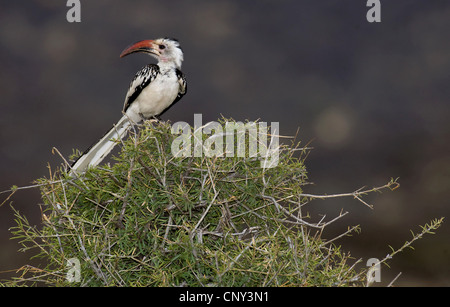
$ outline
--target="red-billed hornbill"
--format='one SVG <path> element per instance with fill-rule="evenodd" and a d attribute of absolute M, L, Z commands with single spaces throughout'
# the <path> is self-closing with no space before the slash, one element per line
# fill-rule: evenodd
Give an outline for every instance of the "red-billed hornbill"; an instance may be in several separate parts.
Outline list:
<path fill-rule="evenodd" d="M 123 111 L 124 114 L 114 127 L 110 130 L 96 143 L 92 146 L 73 164 L 71 175 L 83 173 L 87 168 L 96 166 L 109 154 L 119 140 L 125 137 L 130 126 L 143 120 L 157 118 L 182 97 L 186 93 L 187 87 L 185 76 L 180 70 L 183 59 L 183 52 L 177 40 L 168 38 L 162 38 L 154 40 L 144 40 L 133 44 L 125 49 L 120 56 L 121 58 L 130 54 L 138 52 L 143 52 L 149 54 L 158 60 L 158 64 L 149 64 L 142 68 L 135 76 L 131 83 L 126 96 Z"/>

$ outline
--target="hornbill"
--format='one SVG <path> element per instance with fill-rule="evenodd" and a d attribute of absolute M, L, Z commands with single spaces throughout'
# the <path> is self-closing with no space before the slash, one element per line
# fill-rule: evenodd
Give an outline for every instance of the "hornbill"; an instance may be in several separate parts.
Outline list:
<path fill-rule="evenodd" d="M 121 58 L 133 53 L 142 52 L 146 53 L 157 59 L 157 64 L 149 64 L 144 67 L 136 74 L 129 87 L 125 100 L 123 110 L 123 116 L 98 142 L 94 144 L 74 162 L 71 168 L 71 176 L 85 172 L 90 167 L 94 167 L 100 163 L 111 151 L 119 140 L 123 139 L 126 135 L 128 130 L 131 126 L 144 120 L 155 118 L 159 120 L 159 116 L 184 96 L 187 90 L 187 84 L 184 74 L 180 71 L 183 58 L 183 53 L 178 41 L 170 38 L 159 38 L 161 39 L 139 41 L 126 48 L 120 55 Z"/>

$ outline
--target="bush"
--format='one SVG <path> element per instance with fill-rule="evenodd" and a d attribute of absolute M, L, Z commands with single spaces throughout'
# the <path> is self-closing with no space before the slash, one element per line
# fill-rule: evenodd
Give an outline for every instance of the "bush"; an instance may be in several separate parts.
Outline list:
<path fill-rule="evenodd" d="M 304 160 L 307 150 L 294 143 L 280 146 L 278 167 L 262 168 L 258 157 L 174 157 L 171 152 L 171 144 L 176 135 L 171 134 L 171 124 L 146 122 L 137 132 L 130 132 L 112 166 L 106 165 L 89 170 L 86 174 L 75 179 L 66 174 L 66 166 L 59 167 L 50 177 L 38 180 L 43 199 L 42 230 L 30 226 L 25 217 L 16 212 L 17 225 L 13 230 L 14 236 L 22 241 L 23 249 L 38 248 L 38 257 L 42 257 L 49 263 L 45 268 L 23 267 L 21 276 L 5 284 L 12 285 L 43 283 L 54 286 L 335 286 L 365 285 L 366 271 L 357 271 L 353 260 L 332 240 L 326 240 L 320 236 L 324 228 L 346 214 L 341 214 L 329 220 L 314 221 L 304 213 L 304 208 L 313 198 L 329 198 L 341 196 L 352 196 L 367 205 L 361 197 L 368 192 L 398 187 L 395 180 L 380 188 L 338 195 L 318 196 L 303 193 L 303 186 L 308 182 Z M 357 226 L 352 228 L 337 238 L 357 230 Z M 440 226 L 434 223 L 428 232 Z"/>

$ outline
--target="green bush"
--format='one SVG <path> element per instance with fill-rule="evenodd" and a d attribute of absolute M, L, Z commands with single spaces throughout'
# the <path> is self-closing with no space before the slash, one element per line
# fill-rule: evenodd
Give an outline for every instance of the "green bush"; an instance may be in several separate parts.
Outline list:
<path fill-rule="evenodd" d="M 295 143 L 280 146 L 278 167 L 262 168 L 258 157 L 174 157 L 171 152 L 171 144 L 176 135 L 171 134 L 171 124 L 147 122 L 123 142 L 120 153 L 114 159 L 115 163 L 91 169 L 85 174 L 75 179 L 66 174 L 66 166 L 59 167 L 50 177 L 38 180 L 44 202 L 42 217 L 43 225 L 41 229 L 30 226 L 25 217 L 16 212 L 17 225 L 12 232 L 23 245 L 24 249 L 35 248 L 48 264 L 45 268 L 23 267 L 21 276 L 10 281 L 5 285 L 38 284 L 43 283 L 54 286 L 335 286 L 364 285 L 366 281 L 366 271 L 357 271 L 351 258 L 332 240 L 326 240 L 320 237 L 324 228 L 345 214 L 326 220 L 315 221 L 304 212 L 304 207 L 314 198 L 328 198 L 333 196 L 319 196 L 304 194 L 302 188 L 307 182 L 307 174 L 304 163 L 306 148 L 301 148 Z M 361 197 L 368 192 L 398 186 L 395 180 L 380 188 L 339 195 L 354 197 L 363 202 Z M 71 275 L 73 259 L 79 262 L 79 276 Z M 342 236 L 358 229 L 353 227 Z"/>

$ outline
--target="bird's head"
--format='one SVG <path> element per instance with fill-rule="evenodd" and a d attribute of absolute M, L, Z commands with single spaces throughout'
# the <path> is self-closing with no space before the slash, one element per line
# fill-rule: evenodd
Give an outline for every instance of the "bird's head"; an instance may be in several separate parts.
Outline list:
<path fill-rule="evenodd" d="M 181 64 L 183 60 L 183 53 L 181 47 L 176 39 L 166 38 L 159 38 L 161 39 L 149 40 L 145 40 L 137 42 L 127 47 L 120 55 L 121 58 L 130 54 L 138 52 L 142 52 L 147 53 L 156 58 L 160 63 L 165 64 L 174 64 L 177 68 L 181 69 Z"/>

